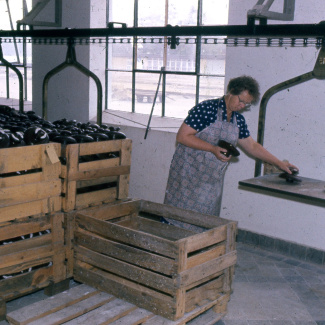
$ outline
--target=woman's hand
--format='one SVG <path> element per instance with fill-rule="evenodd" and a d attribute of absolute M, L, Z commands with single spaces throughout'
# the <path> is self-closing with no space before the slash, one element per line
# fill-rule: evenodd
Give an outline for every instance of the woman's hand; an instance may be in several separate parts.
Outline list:
<path fill-rule="evenodd" d="M 216 157 L 219 160 L 223 162 L 228 162 L 231 158 L 232 157 L 231 154 L 228 158 L 225 154 L 227 153 L 227 149 L 221 148 L 223 147 L 215 146 L 213 151 L 212 152 Z"/>
<path fill-rule="evenodd" d="M 277 167 L 286 172 L 289 174 L 292 174 L 292 170 L 289 169 L 291 168 L 298 171 L 299 171 L 299 168 L 292 164 L 287 161 L 279 161 L 279 164 L 278 162 Z"/>

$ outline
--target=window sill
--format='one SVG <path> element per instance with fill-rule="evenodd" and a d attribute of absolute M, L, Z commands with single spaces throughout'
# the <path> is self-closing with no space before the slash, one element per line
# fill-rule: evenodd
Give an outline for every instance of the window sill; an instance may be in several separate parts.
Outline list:
<path fill-rule="evenodd" d="M 103 111 L 102 119 L 103 123 L 110 125 L 114 125 L 135 127 L 139 128 L 146 129 L 148 124 L 149 119 L 149 115 L 145 114 L 126 112 L 122 111 L 110 110 Z M 156 130 L 166 132 L 177 133 L 178 130 L 184 119 L 165 117 L 152 116 L 150 123 L 150 130 Z"/>

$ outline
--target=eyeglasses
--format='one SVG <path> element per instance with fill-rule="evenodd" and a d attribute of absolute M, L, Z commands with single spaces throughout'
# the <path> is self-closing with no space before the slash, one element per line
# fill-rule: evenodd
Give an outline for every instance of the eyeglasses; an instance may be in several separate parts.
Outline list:
<path fill-rule="evenodd" d="M 239 103 L 244 105 L 244 108 L 249 108 L 252 104 L 251 103 L 247 103 L 244 101 L 240 99 L 239 95 L 237 95 L 239 102 Z"/>

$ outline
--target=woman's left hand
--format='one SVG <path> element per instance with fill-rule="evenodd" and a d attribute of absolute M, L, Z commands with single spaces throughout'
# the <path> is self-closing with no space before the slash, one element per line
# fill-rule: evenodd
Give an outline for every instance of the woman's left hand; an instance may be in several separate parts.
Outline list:
<path fill-rule="evenodd" d="M 289 169 L 291 168 L 296 170 L 299 171 L 299 168 L 292 164 L 287 161 L 281 161 L 279 162 L 277 167 L 286 172 L 289 174 L 292 174 L 292 171 Z"/>

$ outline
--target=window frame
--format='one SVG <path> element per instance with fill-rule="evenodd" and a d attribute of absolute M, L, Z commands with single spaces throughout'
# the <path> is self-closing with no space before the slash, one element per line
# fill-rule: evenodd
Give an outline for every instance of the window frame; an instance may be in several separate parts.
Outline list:
<path fill-rule="evenodd" d="M 131 70 L 109 68 L 109 47 L 110 45 L 107 37 L 107 42 L 105 64 L 105 110 L 109 110 L 108 99 L 108 76 L 109 72 L 130 72 L 132 75 L 132 88 L 131 111 L 132 113 L 136 113 L 136 74 L 141 73 L 147 73 L 159 75 L 161 74 L 161 80 L 160 87 L 162 95 L 161 96 L 161 103 L 162 107 L 160 117 L 166 117 L 166 76 L 174 74 L 179 75 L 184 75 L 195 76 L 196 80 L 195 99 L 195 105 L 199 104 L 200 92 L 200 82 L 201 77 L 212 77 L 225 79 L 225 73 L 221 74 L 210 74 L 201 72 L 202 36 L 200 35 L 195 37 L 195 64 L 194 71 L 171 71 L 166 69 L 162 70 L 152 70 L 138 69 L 137 66 L 138 40 L 136 36 L 133 36 L 132 68 Z M 202 22 L 203 10 L 203 0 L 198 0 L 196 24 L 198 26 L 203 26 Z M 133 23 L 134 27 L 138 27 L 138 22 L 139 18 L 138 11 L 138 0 L 133 0 Z M 166 36 L 164 40 L 163 66 L 167 67 L 167 55 L 168 39 Z M 165 28 L 168 23 L 168 0 L 165 0 Z M 111 12 L 110 9 L 110 0 L 107 0 L 107 25 L 110 21 Z"/>

